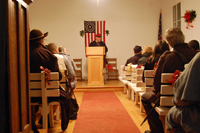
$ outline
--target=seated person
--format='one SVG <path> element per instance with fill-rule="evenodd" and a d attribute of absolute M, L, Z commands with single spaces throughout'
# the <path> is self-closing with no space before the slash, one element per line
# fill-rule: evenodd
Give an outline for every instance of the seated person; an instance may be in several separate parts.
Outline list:
<path fill-rule="evenodd" d="M 190 47 L 195 50 L 198 51 L 199 51 L 199 42 L 196 40 L 190 40 L 192 41 L 188 42 L 189 47 Z"/>
<path fill-rule="evenodd" d="M 195 55 L 198 51 L 193 50 L 189 47 L 187 43 L 184 43 L 185 39 L 185 38 L 182 32 L 179 28 L 171 28 L 166 31 L 166 32 L 165 36 L 168 43 L 173 49 L 173 51 L 165 51 L 159 59 L 155 73 L 153 86 L 154 84 L 154 90 L 151 92 L 147 92 L 142 95 L 142 103 L 144 107 L 146 114 L 148 114 L 148 120 L 147 118 L 150 127 L 150 131 L 148 130 L 144 132 L 147 133 L 164 133 L 164 131 L 163 126 L 158 114 L 154 108 L 153 110 L 151 103 L 154 103 L 159 97 L 160 90 L 161 84 L 161 73 L 173 73 L 177 70 L 183 71 L 184 69 L 184 65 L 188 63 Z M 152 112 L 149 115 L 149 112 L 152 108 Z M 160 104 L 155 104 L 158 105 Z"/>
<path fill-rule="evenodd" d="M 141 58 L 138 60 L 138 65 L 143 66 L 145 66 L 146 63 L 148 58 L 152 55 L 153 51 L 152 47 L 148 45 L 146 45 L 143 50 Z"/>
<path fill-rule="evenodd" d="M 65 47 L 64 46 L 60 46 L 59 49 L 59 55 L 63 57 L 64 59 L 65 65 L 68 71 L 68 76 L 67 74 L 68 82 L 69 82 L 68 87 L 71 87 L 71 89 L 76 89 L 77 80 L 76 77 L 76 72 L 75 72 L 77 68 L 76 65 L 73 60 L 71 56 L 69 55 L 67 55 L 67 51 Z"/>
<path fill-rule="evenodd" d="M 45 48 L 45 43 L 44 39 L 48 34 L 48 32 L 44 34 L 39 30 L 37 29 L 32 29 L 29 36 L 30 52 L 30 72 L 33 73 L 41 73 L 42 69 L 41 71 L 40 66 L 41 66 L 48 69 L 52 72 L 59 72 L 59 79 L 63 78 L 62 77 L 62 74 L 60 73 L 56 56 L 55 56 L 49 51 Z M 69 102 L 69 97 L 60 87 L 60 97 L 52 97 L 48 99 L 49 102 L 54 101 L 59 101 L 61 106 L 61 127 L 63 131 L 66 130 L 67 127 L 69 122 L 70 109 Z M 32 128 L 34 132 L 35 133 L 39 133 L 35 124 L 36 117 L 35 112 L 32 108 Z M 38 98 L 31 98 L 31 101 L 34 102 L 41 102 L 41 98 L 40 97 Z M 37 112 L 38 108 L 36 111 Z"/>
<path fill-rule="evenodd" d="M 144 70 L 153 70 L 155 66 L 155 69 L 157 64 L 157 63 L 161 55 L 167 50 L 169 51 L 169 46 L 166 41 L 162 40 L 164 41 L 159 40 L 154 47 L 153 54 L 148 58 L 144 68 Z M 143 73 L 143 82 L 144 80 L 144 71 Z"/>
<path fill-rule="evenodd" d="M 72 66 L 74 71 L 78 70 L 77 69 L 77 67 L 74 61 L 73 62 L 73 57 L 72 59 L 71 55 L 67 54 L 67 51 L 65 47 L 63 46 L 59 46 L 58 51 L 59 49 L 59 54 L 63 56 L 65 58 L 67 59 L 65 60 L 68 60 Z"/>
<path fill-rule="evenodd" d="M 200 83 L 199 85 L 200 77 L 200 53 L 197 53 L 195 56 L 186 67 L 182 74 L 179 77 L 176 81 L 174 85 L 174 96 L 173 100 L 175 105 L 169 111 L 166 118 L 167 129 L 174 133 L 200 133 L 200 127 L 199 129 L 200 121 Z"/>
<path fill-rule="evenodd" d="M 58 61 L 59 69 L 62 74 L 63 78 L 64 77 L 66 76 L 66 72 L 67 68 L 66 68 L 63 56 L 59 55 L 58 52 L 58 48 L 56 44 L 54 43 L 49 43 L 47 46 L 47 48 L 51 53 L 57 57 Z"/>
<path fill-rule="evenodd" d="M 128 59 L 127 60 L 125 64 L 126 67 L 129 63 L 132 63 L 133 65 L 138 64 L 139 57 L 140 59 L 142 55 L 141 52 L 142 54 L 142 50 L 141 46 L 136 45 L 133 49 L 134 53 L 134 56 L 133 56 Z"/>

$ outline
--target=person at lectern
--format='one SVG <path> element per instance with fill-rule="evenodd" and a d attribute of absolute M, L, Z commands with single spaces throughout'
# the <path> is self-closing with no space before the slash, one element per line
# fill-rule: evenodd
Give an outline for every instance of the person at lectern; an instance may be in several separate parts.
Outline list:
<path fill-rule="evenodd" d="M 105 51 L 104 62 L 104 69 L 107 63 L 106 56 L 106 55 L 108 51 L 108 49 L 106 45 L 102 40 L 102 38 L 101 34 L 96 34 L 95 36 L 95 40 L 94 41 L 90 43 L 89 47 L 102 47 L 100 46 L 105 47 Z"/>

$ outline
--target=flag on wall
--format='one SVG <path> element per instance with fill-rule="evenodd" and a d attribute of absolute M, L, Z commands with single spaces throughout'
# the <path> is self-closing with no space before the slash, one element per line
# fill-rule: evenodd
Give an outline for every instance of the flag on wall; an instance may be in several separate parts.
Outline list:
<path fill-rule="evenodd" d="M 95 34 L 99 34 L 98 33 L 102 35 L 102 41 L 105 42 L 105 21 L 84 21 L 84 25 L 85 37 L 85 48 L 89 46 L 91 42 L 95 40 Z"/>
<path fill-rule="evenodd" d="M 160 12 L 159 25 L 158 36 L 158 40 L 162 40 L 162 12 Z"/>

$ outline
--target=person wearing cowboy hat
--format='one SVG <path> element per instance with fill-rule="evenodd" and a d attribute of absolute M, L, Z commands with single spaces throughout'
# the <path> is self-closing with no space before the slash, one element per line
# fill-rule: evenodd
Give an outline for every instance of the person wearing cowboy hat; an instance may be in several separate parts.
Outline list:
<path fill-rule="evenodd" d="M 36 29 L 32 29 L 29 36 L 30 50 L 30 72 L 33 73 L 41 73 L 42 69 L 41 71 L 40 66 L 41 66 L 48 69 L 52 72 L 59 72 L 59 77 L 60 81 L 62 79 L 62 75 L 59 69 L 57 57 L 53 55 L 50 51 L 45 48 L 45 37 L 47 37 L 48 33 L 49 32 L 47 32 L 43 34 L 40 30 Z M 64 92 L 60 86 L 60 97 L 52 97 L 48 99 L 49 102 L 54 101 L 59 101 L 61 106 L 61 113 L 63 114 L 61 120 L 61 127 L 63 131 L 67 128 L 69 121 L 70 110 L 69 103 L 69 97 L 65 91 Z M 36 117 L 35 114 L 37 112 L 37 108 L 34 112 L 34 109 L 32 109 L 32 129 L 34 132 L 35 133 L 39 133 L 35 124 Z M 36 98 L 31 98 L 31 102 L 41 102 L 41 98 L 38 98 L 34 97 Z"/>

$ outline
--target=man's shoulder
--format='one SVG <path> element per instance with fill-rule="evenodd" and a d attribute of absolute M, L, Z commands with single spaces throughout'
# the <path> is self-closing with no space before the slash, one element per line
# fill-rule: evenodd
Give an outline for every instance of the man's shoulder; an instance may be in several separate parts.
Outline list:
<path fill-rule="evenodd" d="M 94 42 L 91 42 L 89 46 L 91 46 L 96 45 L 96 41 L 92 41 Z"/>
<path fill-rule="evenodd" d="M 135 58 L 135 56 L 132 56 L 127 59 L 127 60 L 131 60 Z"/>

